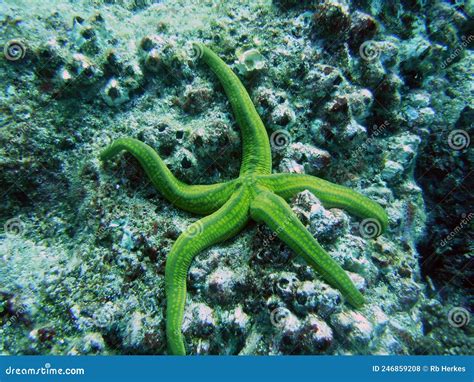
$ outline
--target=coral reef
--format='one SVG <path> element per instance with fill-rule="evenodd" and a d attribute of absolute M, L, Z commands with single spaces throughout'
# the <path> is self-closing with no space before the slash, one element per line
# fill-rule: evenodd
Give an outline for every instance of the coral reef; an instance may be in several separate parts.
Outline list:
<path fill-rule="evenodd" d="M 177 238 L 197 217 L 173 208 L 148 182 L 136 160 L 126 155 L 103 171 L 96 153 L 120 136 L 132 136 L 155 148 L 175 175 L 189 184 L 214 183 L 237 178 L 241 155 L 240 134 L 219 83 L 211 73 L 197 65 L 190 42 L 197 40 L 210 45 L 241 78 L 276 145 L 271 149 L 274 170 L 315 175 L 358 190 L 387 208 L 391 229 L 376 240 L 354 219 L 339 209 L 324 208 L 316 196 L 304 191 L 292 199 L 291 208 L 369 300 L 362 310 L 352 310 L 337 290 L 329 286 L 277 239 L 273 231 L 257 224 L 249 225 L 239 237 L 198 254 L 189 271 L 187 300 L 183 330 L 189 354 L 472 354 L 472 321 L 469 309 L 472 274 L 472 148 L 473 8 L 470 1 L 374 1 L 368 0 L 196 2 L 183 1 L 48 1 L 6 0 L 0 3 L 3 54 L 1 58 L 0 179 L 2 193 L 0 251 L 0 354 L 166 354 L 164 274 L 166 256 Z"/>

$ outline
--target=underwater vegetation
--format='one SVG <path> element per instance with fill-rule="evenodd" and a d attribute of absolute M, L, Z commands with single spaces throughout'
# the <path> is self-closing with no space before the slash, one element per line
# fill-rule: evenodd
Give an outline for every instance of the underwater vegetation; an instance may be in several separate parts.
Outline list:
<path fill-rule="evenodd" d="M 57 1 L 5 0 L 0 5 L 2 56 L 0 60 L 0 183 L 2 192 L 0 246 L 0 354 L 472 354 L 472 160 L 473 5 L 468 1 L 372 1 L 366 0 L 262 1 Z"/>

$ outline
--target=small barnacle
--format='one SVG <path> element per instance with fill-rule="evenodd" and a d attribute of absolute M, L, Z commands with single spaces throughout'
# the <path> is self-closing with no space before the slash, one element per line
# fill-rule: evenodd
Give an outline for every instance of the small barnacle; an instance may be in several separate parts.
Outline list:
<path fill-rule="evenodd" d="M 303 343 L 309 350 L 313 351 L 324 351 L 331 347 L 331 346 L 334 341 L 334 335 L 332 330 L 330 326 L 323 320 L 314 314 L 310 314 L 305 322 L 303 339 Z"/>
<path fill-rule="evenodd" d="M 143 73 L 140 67 L 137 63 L 133 63 L 131 64 L 126 66 L 125 70 L 124 71 L 127 77 L 125 79 L 123 83 L 123 85 L 127 87 L 127 89 L 134 90 L 138 89 L 140 86 L 142 82 L 143 78 Z"/>
<path fill-rule="evenodd" d="M 66 68 L 62 68 L 58 73 L 56 80 L 60 83 L 58 84 L 62 85 L 70 83 L 73 79 L 73 78 L 71 74 Z"/>
<path fill-rule="evenodd" d="M 349 110 L 348 102 L 346 97 L 338 96 L 330 106 L 329 111 L 333 113 L 347 113 Z"/>
<path fill-rule="evenodd" d="M 260 71 L 265 68 L 265 60 L 261 53 L 256 49 L 251 49 L 238 54 L 238 61 L 236 67 L 241 73 L 245 75 L 256 72 Z"/>
<path fill-rule="evenodd" d="M 94 27 L 88 26 L 84 28 L 83 28 L 80 33 L 83 38 L 87 40 L 89 40 L 96 36 L 94 29 L 92 28 Z"/>
<path fill-rule="evenodd" d="M 338 40 L 342 37 L 345 37 L 351 23 L 351 18 L 348 7 L 332 0 L 326 0 L 316 7 L 313 19 L 313 29 L 316 35 L 332 40 L 330 41 Z"/>
<path fill-rule="evenodd" d="M 164 40 L 159 36 L 155 35 L 148 35 L 144 37 L 143 37 L 140 43 L 140 47 L 144 50 L 146 51 L 150 51 L 152 49 L 164 44 Z"/>
<path fill-rule="evenodd" d="M 127 90 L 123 88 L 115 78 L 111 78 L 104 88 L 102 92 L 102 96 L 105 102 L 110 106 L 117 106 L 129 100 L 129 95 Z"/>
<path fill-rule="evenodd" d="M 123 71 L 123 62 L 122 58 L 115 50 L 111 49 L 107 51 L 106 55 L 105 72 L 109 72 L 118 75 Z"/>
<path fill-rule="evenodd" d="M 44 44 L 40 46 L 37 50 L 35 55 L 37 60 L 40 65 L 39 71 L 41 72 L 41 75 L 50 78 L 54 76 L 54 72 L 66 62 L 62 56 L 60 47 L 56 39 L 51 39 Z"/>
<path fill-rule="evenodd" d="M 70 65 L 71 67 L 71 72 L 76 75 L 81 77 L 81 81 L 88 84 L 95 82 L 96 79 L 102 75 L 101 71 L 98 69 L 88 57 L 84 55 L 76 52 L 73 56 L 73 59 Z"/>
<path fill-rule="evenodd" d="M 82 24 L 84 22 L 84 18 L 78 15 L 77 15 L 73 17 L 73 24 Z"/>
<path fill-rule="evenodd" d="M 355 12 L 352 18 L 349 34 L 349 46 L 354 50 L 358 49 L 360 44 L 365 41 L 372 39 L 377 32 L 378 26 L 375 20 L 371 16 L 361 12 Z"/>
<path fill-rule="evenodd" d="M 105 21 L 102 15 L 98 12 L 92 16 L 90 20 L 91 23 L 103 23 Z"/>
<path fill-rule="evenodd" d="M 153 48 L 147 54 L 145 60 L 145 65 L 146 69 L 152 72 L 158 72 L 162 67 L 163 61 L 162 63 L 162 58 L 158 50 L 159 49 Z"/>
<path fill-rule="evenodd" d="M 212 92 L 210 88 L 204 87 L 199 87 L 187 86 L 182 99 L 181 105 L 184 111 L 190 114 L 196 114 L 203 111 L 206 107 L 212 97 Z"/>

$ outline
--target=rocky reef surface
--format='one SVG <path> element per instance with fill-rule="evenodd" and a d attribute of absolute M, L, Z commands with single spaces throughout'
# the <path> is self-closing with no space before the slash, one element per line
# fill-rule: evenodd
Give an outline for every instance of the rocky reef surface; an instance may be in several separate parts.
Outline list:
<path fill-rule="evenodd" d="M 326 209 L 308 190 L 297 195 L 290 205 L 310 231 L 347 272 L 368 300 L 363 309 L 355 310 L 265 227 L 253 223 L 234 239 L 199 253 L 190 269 L 183 331 L 190 354 L 473 354 L 469 305 L 472 301 L 472 165 L 474 41 L 473 2 L 336 0 L 312 1 L 85 1 L 47 1 L 6 0 L 0 4 L 0 28 L 5 52 L 0 61 L 0 178 L 2 201 L 0 208 L 0 354 L 166 354 L 164 272 L 165 259 L 178 235 L 197 218 L 174 207 L 155 191 L 136 161 L 126 154 L 104 167 L 97 158 L 99 151 L 118 136 L 132 136 L 156 148 L 176 176 L 190 184 L 212 183 L 237 177 L 240 161 L 240 135 L 223 90 L 211 72 L 196 61 L 190 43 L 196 39 L 209 45 L 238 73 L 262 117 L 273 144 L 273 167 L 280 172 L 308 173 L 355 189 L 379 202 L 389 214 L 389 231 L 376 239 L 371 229 L 339 209 Z"/>

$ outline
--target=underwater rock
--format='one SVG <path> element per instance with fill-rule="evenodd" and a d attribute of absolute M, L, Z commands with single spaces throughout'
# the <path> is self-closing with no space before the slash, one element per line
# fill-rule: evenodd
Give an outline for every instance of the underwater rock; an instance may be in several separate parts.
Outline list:
<path fill-rule="evenodd" d="M 101 334 L 96 332 L 92 333 L 89 333 L 85 335 L 82 341 L 81 348 L 81 352 L 84 354 L 91 354 L 100 353 L 104 350 L 105 346 L 105 342 Z"/>
<path fill-rule="evenodd" d="M 354 312 L 342 312 L 331 317 L 331 323 L 335 329 L 337 334 L 346 338 L 358 349 L 358 347 L 365 347 L 368 345 L 374 334 L 374 328 L 370 321 L 360 313 Z"/>
<path fill-rule="evenodd" d="M 372 39 L 376 34 L 378 29 L 378 25 L 376 21 L 373 17 L 369 15 L 359 11 L 355 11 L 351 16 L 351 23 L 349 31 L 349 39 L 348 39 L 350 48 L 355 52 L 359 49 L 360 45 L 364 42 Z"/>
<path fill-rule="evenodd" d="M 210 307 L 203 303 L 192 303 L 186 307 L 183 322 L 183 333 L 189 333 L 195 336 L 204 338 L 210 336 L 214 332 L 216 325 L 216 320 L 214 316 L 214 311 Z"/>
<path fill-rule="evenodd" d="M 0 77 L 5 88 L 0 96 L 1 118 L 0 182 L 5 195 L 0 210 L 5 233 L 0 238 L 0 353 L 5 354 L 166 354 L 164 266 L 167 254 L 180 233 L 199 217 L 176 210 L 155 190 L 133 158 L 127 154 L 103 167 L 96 156 L 115 137 L 132 136 L 155 148 L 182 182 L 205 185 L 236 178 L 241 158 L 240 129 L 216 80 L 186 48 L 189 41 L 202 41 L 235 67 L 270 133 L 282 129 L 292 137 L 282 150 L 272 149 L 274 170 L 312 174 L 354 188 L 381 203 L 389 215 L 389 229 L 378 238 L 364 236 L 361 219 L 325 207 L 309 192 L 300 193 L 290 206 L 362 292 L 367 302 L 359 312 L 352 309 L 337 292 L 264 225 L 250 224 L 240 237 L 199 254 L 190 266 L 184 335 L 189 354 L 471 354 L 468 329 L 451 327 L 448 319 L 451 308 L 468 306 L 469 255 L 469 200 L 472 136 L 472 25 L 473 5 L 443 2 L 428 7 L 422 2 L 279 1 L 254 5 L 241 3 L 210 8 L 203 2 L 188 4 L 122 1 L 91 5 L 87 2 L 65 3 L 59 8 L 50 2 L 36 2 L 33 8 L 0 1 L 5 41 L 23 42 L 27 52 L 17 60 L 0 59 Z"/>
<path fill-rule="evenodd" d="M 128 91 L 122 87 L 116 79 L 112 78 L 105 86 L 102 91 L 102 96 L 105 102 L 110 106 L 117 106 L 122 104 L 130 99 L 129 96 Z"/>
<path fill-rule="evenodd" d="M 326 210 L 318 199 L 308 191 L 304 191 L 295 197 L 295 205 L 298 209 L 299 213 L 305 215 L 309 225 L 308 229 L 315 237 L 324 242 L 332 242 L 337 238 L 342 236 L 348 231 L 349 220 L 343 211 L 335 209 L 330 210 Z"/>
<path fill-rule="evenodd" d="M 305 173 L 310 174 L 316 174 L 324 168 L 330 163 L 331 157 L 327 151 L 316 148 L 311 145 L 307 145 L 297 142 L 299 143 L 291 143 L 286 149 L 283 159 L 287 161 L 289 168 L 295 167 L 293 166 L 289 166 L 290 163 L 295 163 L 303 168 Z M 298 172 L 297 170 L 289 172 Z"/>
<path fill-rule="evenodd" d="M 313 99 L 318 100 L 324 99 L 324 98 L 333 94 L 337 90 L 339 85 L 344 81 L 344 78 L 340 71 L 334 66 L 319 64 L 317 64 L 309 70 L 305 77 L 304 88 L 307 95 Z"/>
<path fill-rule="evenodd" d="M 291 272 L 281 272 L 274 274 L 270 275 L 270 278 L 273 285 L 273 289 L 277 295 L 281 297 L 284 300 L 288 300 L 292 299 L 300 282 L 300 281 L 297 277 L 297 275 Z"/>
<path fill-rule="evenodd" d="M 352 117 L 359 122 L 363 122 L 370 115 L 373 104 L 373 96 L 371 91 L 367 89 L 361 89 L 348 95 L 349 101 L 349 105 Z"/>
<path fill-rule="evenodd" d="M 416 154 L 419 145 L 421 141 L 419 137 L 415 135 L 406 133 L 405 133 L 389 138 L 387 150 L 388 151 L 387 160 L 384 165 L 381 175 L 384 180 L 391 184 L 399 184 L 403 178 L 405 174 L 409 173 L 413 167 Z"/>
<path fill-rule="evenodd" d="M 400 294 L 400 304 L 405 307 L 409 307 L 415 305 L 419 298 L 420 292 L 420 288 L 415 282 L 403 280 L 401 283 Z"/>
<path fill-rule="evenodd" d="M 242 273 L 237 273 L 229 268 L 225 267 L 220 267 L 207 277 L 207 293 L 216 301 L 223 304 L 230 302 L 237 295 L 239 291 L 245 288 L 245 277 Z"/>
<path fill-rule="evenodd" d="M 256 49 L 250 49 L 245 51 L 237 53 L 238 60 L 235 66 L 238 71 L 243 75 L 247 75 L 262 71 L 265 67 L 266 64 L 265 59 L 261 53 Z"/>
<path fill-rule="evenodd" d="M 280 172 L 304 174 L 305 170 L 304 166 L 300 164 L 296 161 L 288 158 L 283 158 L 280 162 L 279 166 L 279 170 Z"/>
<path fill-rule="evenodd" d="M 205 110 L 209 105 L 209 103 L 212 97 L 212 90 L 207 87 L 202 87 L 186 86 L 184 93 L 182 102 L 182 106 L 183 110 L 190 114 L 196 114 L 201 112 Z"/>
<path fill-rule="evenodd" d="M 333 0 L 325 0 L 316 5 L 313 20 L 313 30 L 316 35 L 323 37 L 331 41 L 344 41 L 347 35 L 351 21 L 351 17 L 348 6 L 343 1 Z"/>
<path fill-rule="evenodd" d="M 270 121 L 274 124 L 280 126 L 285 126 L 294 122 L 295 118 L 295 113 L 287 102 L 277 105 L 273 110 L 270 115 Z"/>
<path fill-rule="evenodd" d="M 303 343 L 309 354 L 312 354 L 325 351 L 331 347 L 333 343 L 334 339 L 333 332 L 330 326 L 324 321 L 315 315 L 313 314 L 307 316 L 304 327 L 304 332 Z"/>

